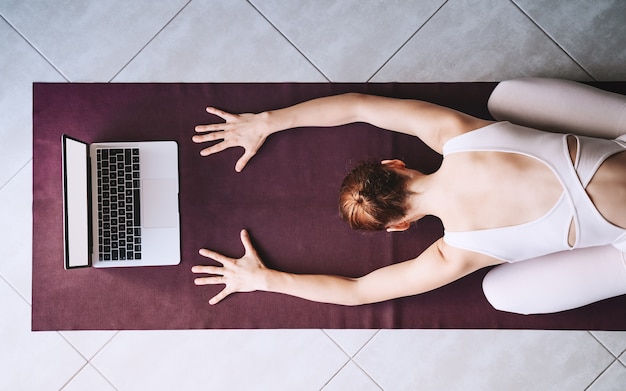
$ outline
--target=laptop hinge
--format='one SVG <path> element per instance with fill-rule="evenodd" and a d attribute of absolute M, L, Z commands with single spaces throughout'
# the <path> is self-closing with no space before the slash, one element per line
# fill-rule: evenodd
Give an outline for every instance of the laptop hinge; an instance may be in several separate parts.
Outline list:
<path fill-rule="evenodd" d="M 87 183 L 88 185 L 87 190 L 88 216 L 88 227 L 90 235 L 88 235 L 88 261 L 89 265 L 92 265 L 93 251 L 93 237 L 94 233 L 93 228 L 94 227 L 93 222 L 92 183 L 92 167 L 90 149 L 88 146 L 87 151 Z"/>

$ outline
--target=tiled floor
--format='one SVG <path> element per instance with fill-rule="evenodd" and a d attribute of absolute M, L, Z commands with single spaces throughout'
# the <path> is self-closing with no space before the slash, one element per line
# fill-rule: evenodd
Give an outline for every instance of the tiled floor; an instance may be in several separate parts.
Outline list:
<path fill-rule="evenodd" d="M 626 332 L 359 330 L 335 330 L 30 332 L 31 274 L 31 191 L 32 181 L 31 82 L 36 81 L 157 81 L 161 82 L 260 81 L 493 81 L 522 76 L 550 76 L 578 80 L 626 80 L 626 2 L 619 0 L 512 0 L 426 0 L 422 1 L 380 0 L 166 0 L 162 1 L 32 0 L 0 0 L 0 314 L 0 390 L 353 390 L 584 390 L 626 390 Z"/>

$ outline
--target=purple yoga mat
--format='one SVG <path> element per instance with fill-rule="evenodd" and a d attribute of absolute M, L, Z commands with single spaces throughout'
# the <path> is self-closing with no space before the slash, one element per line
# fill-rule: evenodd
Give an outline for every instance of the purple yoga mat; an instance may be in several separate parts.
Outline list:
<path fill-rule="evenodd" d="M 584 329 L 626 330 L 626 297 L 616 298 L 558 314 L 525 316 L 502 313 L 491 308 L 480 289 L 485 270 L 423 295 L 356 307 L 319 304 L 279 294 L 260 292 L 232 295 L 215 307 L 206 303 L 222 287 L 193 285 L 192 265 L 209 262 L 197 253 L 203 246 L 237 258 L 243 254 L 238 232 L 246 227 L 267 265 L 283 271 L 359 276 L 384 265 L 414 257 L 443 234 L 438 219 L 426 218 L 404 233 L 363 233 L 352 231 L 337 215 L 337 192 L 342 179 L 352 166 L 365 159 L 403 158 L 409 166 L 429 173 L 437 169 L 441 158 L 414 137 L 387 132 L 366 124 L 353 124 L 336 128 L 297 129 L 272 136 L 241 174 L 234 171 L 234 164 L 242 152 L 238 147 L 207 158 L 199 156 L 201 146 L 191 142 L 195 125 L 220 121 L 203 110 L 208 104 L 232 112 L 258 112 L 294 104 L 308 99 L 350 91 L 426 100 L 490 119 L 485 103 L 496 83 L 274 84 L 83 84 L 35 83 L 33 125 L 33 330 L 252 328 L 461 328 Z M 164 267 L 63 270 L 61 139 L 63 133 L 87 142 L 163 140 L 177 140 L 179 149 L 182 264 Z M 626 83 L 597 83 L 599 87 L 625 94 Z"/>

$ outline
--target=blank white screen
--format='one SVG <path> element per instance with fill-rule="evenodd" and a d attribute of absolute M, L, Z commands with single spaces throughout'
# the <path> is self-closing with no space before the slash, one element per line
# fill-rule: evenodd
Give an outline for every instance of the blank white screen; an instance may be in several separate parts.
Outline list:
<path fill-rule="evenodd" d="M 66 212 L 67 248 L 68 267 L 87 266 L 89 262 L 89 239 L 88 206 L 87 145 L 70 139 L 66 139 L 65 152 L 65 168 L 67 207 Z"/>

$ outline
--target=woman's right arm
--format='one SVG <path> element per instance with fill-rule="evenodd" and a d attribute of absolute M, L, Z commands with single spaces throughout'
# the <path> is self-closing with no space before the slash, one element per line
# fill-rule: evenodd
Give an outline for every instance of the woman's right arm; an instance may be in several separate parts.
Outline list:
<path fill-rule="evenodd" d="M 441 153 L 444 143 L 451 137 L 485 125 L 489 122 L 440 106 L 422 101 L 390 98 L 352 93 L 315 99 L 281 109 L 255 114 L 231 114 L 212 107 L 207 108 L 207 112 L 221 117 L 225 122 L 216 124 L 196 126 L 196 132 L 201 133 L 193 137 L 194 142 L 199 143 L 223 140 L 202 150 L 201 154 L 205 156 L 219 152 L 227 148 L 239 146 L 246 150 L 237 163 L 235 168 L 239 173 L 256 153 L 267 137 L 283 130 L 300 127 L 331 127 L 356 122 L 366 122 L 383 129 L 394 131 L 418 137 L 434 150 Z"/>

